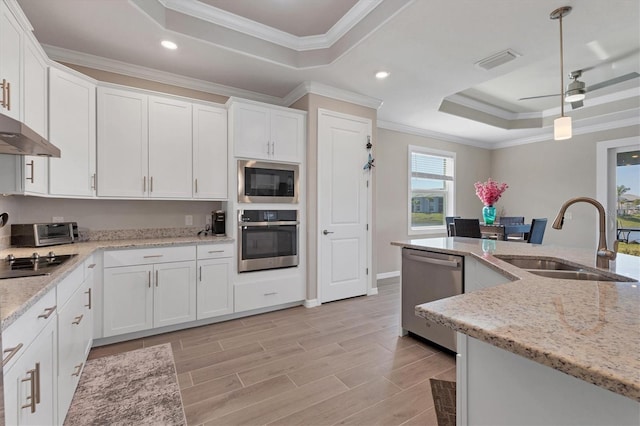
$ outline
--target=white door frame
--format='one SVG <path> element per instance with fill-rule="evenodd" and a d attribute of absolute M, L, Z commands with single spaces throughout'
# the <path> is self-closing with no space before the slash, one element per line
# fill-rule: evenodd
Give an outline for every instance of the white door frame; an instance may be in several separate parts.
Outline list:
<path fill-rule="evenodd" d="M 373 288 L 372 253 L 372 232 L 373 228 L 372 217 L 373 205 L 372 205 L 373 173 L 374 172 L 370 171 L 367 190 L 367 221 L 369 226 L 366 232 L 366 263 L 368 271 L 367 278 L 367 295 L 374 295 L 378 293 L 377 288 Z M 372 134 L 373 128 L 372 120 L 368 118 L 337 112 L 326 109 L 318 108 L 318 133 L 320 125 L 320 117 L 323 115 L 336 117 L 361 122 L 369 125 L 369 133 Z M 322 267 L 322 252 L 321 247 L 322 239 L 317 236 L 316 240 L 317 264 L 317 274 L 316 278 L 317 296 L 318 303 L 320 304 L 322 300 Z M 317 183 L 316 198 L 318 209 L 320 205 L 320 189 L 323 184 L 318 177 L 320 172 L 317 172 Z M 316 231 L 318 235 L 322 226 L 320 222 L 320 214 L 318 216 Z M 320 155 L 318 155 L 317 171 L 321 170 Z M 318 138 L 317 143 L 317 150 L 320 151 L 321 147 L 321 142 Z M 371 144 L 376 144 L 372 136 Z M 372 147 L 372 153 L 374 152 Z"/>
<path fill-rule="evenodd" d="M 636 136 L 621 139 L 599 142 L 596 148 L 596 197 L 603 205 L 608 217 L 614 219 L 606 221 L 607 233 L 607 243 L 608 247 L 613 247 L 613 243 L 616 238 L 616 223 L 617 193 L 609 191 L 612 180 L 615 182 L 615 166 L 611 170 L 610 163 L 615 160 L 615 155 L 618 148 L 640 146 L 640 137 Z"/>

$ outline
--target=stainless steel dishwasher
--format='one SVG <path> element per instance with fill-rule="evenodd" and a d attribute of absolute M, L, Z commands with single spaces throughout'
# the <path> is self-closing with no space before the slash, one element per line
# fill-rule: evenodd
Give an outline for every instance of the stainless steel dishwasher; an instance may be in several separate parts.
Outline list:
<path fill-rule="evenodd" d="M 408 331 L 455 352 L 456 348 L 456 336 L 454 331 L 415 315 L 415 306 L 421 304 L 463 293 L 463 279 L 464 257 L 411 249 L 402 248 L 402 302 L 401 325 L 404 332 Z"/>

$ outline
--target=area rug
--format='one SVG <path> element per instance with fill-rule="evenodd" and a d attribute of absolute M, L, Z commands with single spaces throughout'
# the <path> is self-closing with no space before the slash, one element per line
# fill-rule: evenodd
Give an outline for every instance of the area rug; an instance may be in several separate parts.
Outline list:
<path fill-rule="evenodd" d="M 69 426 L 92 425 L 138 425 L 142 424 L 165 425 L 186 425 L 185 417 L 170 344 L 163 344 L 87 361 L 80 381 L 64 424 Z"/>
<path fill-rule="evenodd" d="M 447 381 L 435 379 L 430 379 L 431 386 L 438 426 L 456 426 L 456 382 Z"/>

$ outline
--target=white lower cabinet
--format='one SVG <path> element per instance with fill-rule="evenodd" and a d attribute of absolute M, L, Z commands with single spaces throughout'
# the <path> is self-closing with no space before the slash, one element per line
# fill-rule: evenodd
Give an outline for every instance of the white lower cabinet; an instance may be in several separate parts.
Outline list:
<path fill-rule="evenodd" d="M 198 256 L 197 265 L 198 269 L 197 288 L 197 319 L 205 319 L 234 312 L 233 299 L 233 289 L 231 281 L 231 273 L 233 265 L 233 244 L 225 244 L 223 245 L 212 245 L 198 246 Z"/>
<path fill-rule="evenodd" d="M 5 424 L 10 425 L 52 425 L 57 423 L 57 376 L 56 372 L 57 360 L 57 329 L 55 307 L 48 319 L 42 318 L 46 325 L 27 347 L 9 369 L 4 371 Z"/>
<path fill-rule="evenodd" d="M 84 367 L 92 340 L 93 323 L 92 294 L 92 277 L 88 276 L 75 291 L 58 312 L 58 354 L 59 358 L 58 379 L 58 424 L 63 424 Z"/>
<path fill-rule="evenodd" d="M 305 290 L 299 278 L 286 278 L 282 278 L 265 280 L 239 284 L 235 284 L 235 312 L 239 312 L 262 308 L 304 300 L 305 296 Z"/>
<path fill-rule="evenodd" d="M 186 247 L 109 251 L 104 254 L 104 276 L 103 289 L 104 305 L 103 338 L 196 320 L 196 274 L 195 247 Z"/>

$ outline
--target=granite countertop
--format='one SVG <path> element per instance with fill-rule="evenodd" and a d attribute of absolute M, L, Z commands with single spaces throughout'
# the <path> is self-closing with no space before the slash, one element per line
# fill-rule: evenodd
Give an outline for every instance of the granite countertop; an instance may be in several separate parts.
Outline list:
<path fill-rule="evenodd" d="M 595 251 L 550 246 L 454 237 L 401 241 L 391 243 L 397 246 L 473 257 L 485 265 L 508 277 L 512 282 L 416 306 L 416 314 L 470 336 L 640 402 L 640 285 L 636 282 L 582 281 L 546 278 L 532 274 L 497 258 L 493 255 L 520 255 L 541 258 L 559 258 L 575 264 L 595 269 Z M 620 275 L 638 280 L 640 276 L 640 263 L 637 257 L 619 254 L 606 273 Z"/>
<path fill-rule="evenodd" d="M 35 252 L 45 256 L 49 251 L 53 251 L 57 254 L 78 254 L 58 268 L 50 275 L 0 280 L 0 308 L 1 324 L 0 329 L 4 330 L 51 289 L 53 288 L 73 271 L 92 254 L 98 250 L 155 247 L 166 247 L 183 245 L 228 243 L 233 241 L 231 237 L 219 236 L 190 236 L 188 237 L 171 237 L 157 238 L 106 240 L 83 242 L 48 247 L 32 248 L 9 248 L 0 250 L 0 258 L 4 258 L 10 253 L 18 257 L 28 256 Z"/>

